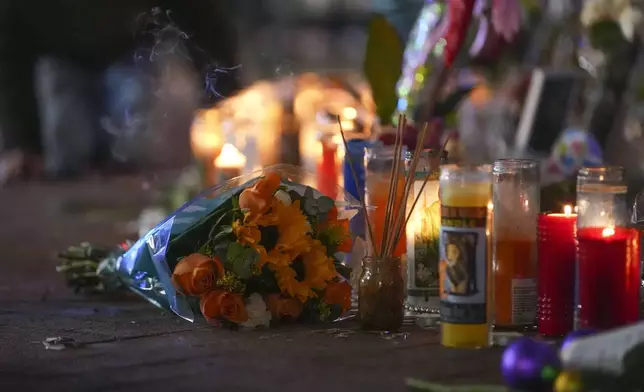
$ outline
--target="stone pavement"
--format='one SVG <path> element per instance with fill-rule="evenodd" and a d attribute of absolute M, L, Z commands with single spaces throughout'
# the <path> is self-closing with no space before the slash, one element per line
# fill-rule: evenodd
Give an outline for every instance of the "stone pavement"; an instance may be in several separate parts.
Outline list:
<path fill-rule="evenodd" d="M 499 350 L 452 350 L 439 347 L 437 332 L 408 327 L 403 335 L 393 337 L 358 331 L 351 325 L 294 326 L 243 332 L 234 332 L 186 322 L 129 295 L 118 298 L 80 297 L 69 291 L 55 271 L 56 252 L 84 240 L 109 245 L 134 236 L 135 228 L 129 223 L 136 219 L 139 209 L 154 195 L 140 178 L 95 179 L 73 183 L 16 184 L 0 190 L 0 391 L 186 391 L 190 390 L 227 391 L 405 391 L 404 380 L 408 376 L 445 383 L 499 382 Z M 41 341 L 56 335 L 74 339 L 79 347 L 56 351 L 46 350 Z"/>

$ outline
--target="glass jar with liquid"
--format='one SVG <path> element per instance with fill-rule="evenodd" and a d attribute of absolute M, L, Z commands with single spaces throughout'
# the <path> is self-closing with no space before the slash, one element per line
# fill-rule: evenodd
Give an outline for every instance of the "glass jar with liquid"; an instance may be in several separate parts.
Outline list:
<path fill-rule="evenodd" d="M 489 347 L 490 341 L 489 287 L 488 282 L 491 269 L 489 239 L 489 216 L 491 208 L 491 169 L 489 165 L 471 166 L 443 165 L 439 174 L 441 211 L 439 281 L 440 291 L 441 344 L 448 347 L 465 348 Z"/>
<path fill-rule="evenodd" d="M 534 328 L 536 324 L 537 310 L 537 223 L 540 210 L 540 195 L 539 166 L 537 161 L 522 159 L 499 159 L 493 163 L 493 233 L 492 237 L 493 267 L 492 281 L 490 283 L 493 287 L 493 323 L 495 331 L 522 331 Z"/>

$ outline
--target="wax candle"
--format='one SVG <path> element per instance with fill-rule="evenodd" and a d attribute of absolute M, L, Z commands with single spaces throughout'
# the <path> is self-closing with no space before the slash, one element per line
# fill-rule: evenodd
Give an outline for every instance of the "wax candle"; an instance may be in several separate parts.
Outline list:
<path fill-rule="evenodd" d="M 219 156 L 214 161 L 214 165 L 216 168 L 218 176 L 218 183 L 221 183 L 241 175 L 246 162 L 246 157 L 233 145 L 227 142 L 223 147 Z"/>
<path fill-rule="evenodd" d="M 577 274 L 577 291 L 576 328 L 608 329 L 632 323 L 638 319 L 640 276 L 639 231 L 627 228 L 629 217 L 626 200 L 627 190 L 623 167 L 605 166 L 603 167 L 585 167 L 579 171 L 577 179 L 577 203 L 578 209 L 577 232 L 578 251 Z"/>
<path fill-rule="evenodd" d="M 586 227 L 579 229 L 577 234 L 579 263 L 578 278 L 578 314 L 579 328 L 609 329 L 637 322 L 639 315 L 640 264 L 640 241 L 639 230 L 621 227 Z"/>
<path fill-rule="evenodd" d="M 223 142 L 221 133 L 220 118 L 218 110 L 214 109 L 201 111 L 196 115 L 192 124 L 190 133 L 191 141 L 191 146 L 194 156 L 201 166 L 203 173 L 203 182 L 204 186 L 212 186 L 216 184 L 217 179 L 213 160 L 217 158 L 221 151 Z"/>
<path fill-rule="evenodd" d="M 439 283 L 439 240 L 441 213 L 441 206 L 439 200 L 439 166 L 441 162 L 437 150 L 423 150 L 420 156 L 416 172 L 406 174 L 413 176 L 414 180 L 407 207 L 410 219 L 406 227 L 407 247 L 407 291 L 406 306 L 418 313 L 436 313 L 440 310 Z M 409 167 L 413 154 L 409 151 L 406 158 L 406 166 Z M 418 201 L 413 210 L 410 209 L 417 197 Z"/>
<path fill-rule="evenodd" d="M 335 200 L 337 198 L 338 180 L 339 173 L 336 161 L 336 157 L 338 146 L 332 139 L 331 135 L 324 135 L 320 140 L 322 148 L 322 156 L 317 168 L 317 187 L 320 192 L 329 197 Z"/>
<path fill-rule="evenodd" d="M 577 215 L 572 213 L 572 206 L 564 206 L 564 213 L 541 214 L 538 219 L 538 315 L 537 324 L 539 333 L 545 336 L 552 337 L 564 336 L 572 330 L 574 313 L 574 292 L 576 249 L 576 225 Z"/>
<path fill-rule="evenodd" d="M 493 258 L 493 282 L 494 324 L 495 330 L 522 330 L 534 328 L 537 314 L 537 219 L 540 208 L 539 166 L 537 161 L 522 159 L 498 159 L 493 164 L 493 206 L 494 212 L 492 246 Z"/>
<path fill-rule="evenodd" d="M 384 147 L 378 146 L 368 150 L 367 156 L 366 179 L 366 205 L 371 208 L 368 212 L 370 222 L 372 226 L 374 238 L 367 239 L 378 249 L 381 249 L 382 244 L 385 237 L 386 209 L 387 205 L 389 184 L 392 180 L 391 176 L 392 172 L 392 167 L 396 159 L 403 160 L 407 152 L 403 149 L 401 156 L 396 156 L 393 147 Z M 396 191 L 393 195 L 395 204 L 394 214 L 396 215 L 399 208 L 406 209 L 406 200 L 404 200 L 404 194 L 405 180 L 403 168 L 404 162 L 399 165 L 400 169 L 398 173 L 394 173 L 393 181 L 397 182 Z M 406 236 L 401 236 L 393 251 L 393 256 L 398 258 L 406 254 Z M 390 220 L 396 219 L 395 216 Z"/>
<path fill-rule="evenodd" d="M 458 348 L 474 348 L 485 347 L 490 344 L 490 313 L 489 308 L 490 288 L 488 284 L 491 267 L 489 247 L 490 179 L 490 166 L 467 166 L 445 165 L 441 167 L 440 184 L 441 217 L 439 278 L 440 292 L 441 345 Z"/>

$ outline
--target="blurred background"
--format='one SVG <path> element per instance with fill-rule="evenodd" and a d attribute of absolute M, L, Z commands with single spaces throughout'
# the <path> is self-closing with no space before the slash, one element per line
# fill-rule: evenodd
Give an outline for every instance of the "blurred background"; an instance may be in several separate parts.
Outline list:
<path fill-rule="evenodd" d="M 243 172 L 279 162 L 293 163 L 315 173 L 330 142 L 340 163 L 344 157 L 334 117 L 339 115 L 351 137 L 388 143 L 396 114 L 381 114 L 384 107 L 395 103 L 395 113 L 406 114 L 412 124 L 409 131 L 412 144 L 419 125 L 428 120 L 433 126 L 431 149 L 446 142 L 451 161 L 488 162 L 501 157 L 530 157 L 542 160 L 544 184 L 559 183 L 573 176 L 579 166 L 606 163 L 625 165 L 632 181 L 642 181 L 644 169 L 640 102 L 641 31 L 638 5 L 608 8 L 600 1 L 477 0 L 475 14 L 443 98 L 454 97 L 447 112 L 428 117 L 426 94 L 445 45 L 445 31 L 451 29 L 446 1 L 422 0 L 178 0 L 94 1 L 56 0 L 35 2 L 4 0 L 0 8 L 0 180 L 80 178 L 88 173 L 145 173 L 201 167 L 194 188 L 219 181 L 202 172 L 215 160 L 242 167 Z M 387 22 L 380 29 L 368 30 L 374 13 L 385 16 Z"/>

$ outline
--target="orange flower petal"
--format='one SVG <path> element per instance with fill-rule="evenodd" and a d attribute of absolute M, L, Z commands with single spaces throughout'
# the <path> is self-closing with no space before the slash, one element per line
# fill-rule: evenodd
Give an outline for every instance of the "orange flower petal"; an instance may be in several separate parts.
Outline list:
<path fill-rule="evenodd" d="M 215 321 L 219 319 L 225 319 L 231 322 L 238 324 L 248 320 L 248 314 L 245 306 L 243 297 L 239 294 L 221 290 L 216 290 L 205 294 L 201 297 L 200 304 L 201 312 L 208 321 Z"/>
<path fill-rule="evenodd" d="M 278 319 L 287 318 L 295 320 L 300 316 L 303 310 L 303 304 L 295 298 L 283 296 L 279 294 L 270 294 L 265 299 L 266 304 L 274 319 Z"/>
<path fill-rule="evenodd" d="M 342 311 L 345 312 L 349 310 L 351 306 L 351 294 L 352 290 L 350 285 L 347 281 L 343 281 L 338 283 L 329 283 L 325 289 L 324 294 L 324 302 L 330 305 L 338 305 L 342 307 Z"/>
<path fill-rule="evenodd" d="M 180 260 L 175 269 L 171 278 L 173 285 L 177 291 L 185 295 L 192 296 L 199 296 L 213 289 L 218 279 L 224 276 L 224 266 L 218 258 L 211 258 L 201 254 L 196 253 L 188 256 Z"/>

